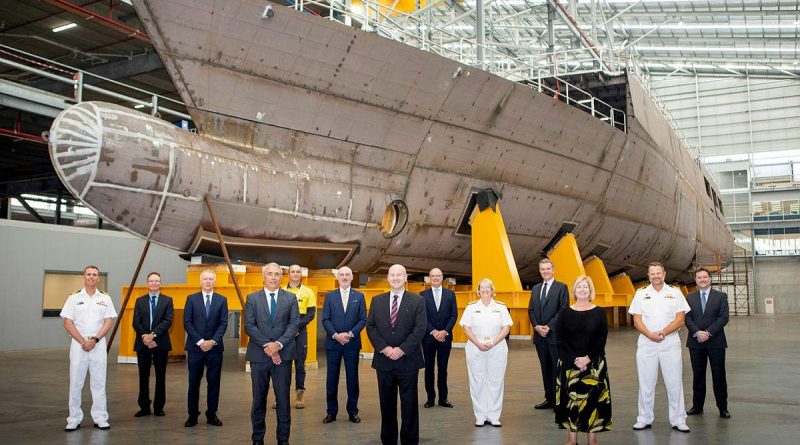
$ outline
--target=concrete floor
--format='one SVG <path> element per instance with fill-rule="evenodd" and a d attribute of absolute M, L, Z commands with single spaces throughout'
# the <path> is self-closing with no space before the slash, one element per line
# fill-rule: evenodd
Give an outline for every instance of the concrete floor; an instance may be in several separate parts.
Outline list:
<path fill-rule="evenodd" d="M 230 444 L 250 443 L 250 376 L 243 371 L 245 362 L 232 341 L 225 355 L 220 413 L 224 426 L 216 429 L 203 423 L 192 429 L 185 429 L 187 372 L 183 363 L 171 363 L 168 368 L 167 417 L 134 418 L 138 385 L 136 365 L 108 364 L 110 431 L 93 430 L 89 414 L 90 396 L 87 383 L 84 392 L 85 418 L 81 429 L 70 434 L 63 431 L 67 414 L 68 350 L 56 350 L 0 353 L 0 443 L 5 444 Z M 637 432 L 630 430 L 636 415 L 637 385 L 634 356 L 637 333 L 631 328 L 611 329 L 607 349 L 613 400 L 613 430 L 599 435 L 601 444 L 739 444 L 798 443 L 800 418 L 797 386 L 800 382 L 798 344 L 800 340 L 800 315 L 733 317 L 727 331 L 729 345 L 727 363 L 732 420 L 718 418 L 711 393 L 707 395 L 705 415 L 689 417 L 690 434 L 675 432 L 668 425 L 666 396 L 660 380 L 656 399 L 656 419 L 652 430 Z M 565 433 L 554 426 L 552 413 L 533 410 L 533 404 L 542 400 L 541 377 L 534 349 L 528 340 L 511 341 L 501 428 L 474 428 L 463 350 L 453 350 L 450 367 L 450 398 L 456 408 L 421 409 L 421 442 L 427 444 L 564 444 Z M 347 422 L 344 413 L 337 422 L 324 426 L 321 421 L 325 414 L 325 353 L 320 349 L 320 369 L 308 371 L 305 410 L 292 410 L 291 444 L 377 444 L 380 420 L 375 375 L 367 359 L 360 363 L 361 393 L 360 412 L 363 422 L 358 425 Z M 684 355 L 684 383 L 687 405 L 691 402 L 691 371 L 686 351 Z M 275 413 L 270 411 L 267 418 L 267 443 L 274 443 Z M 344 407 L 344 375 L 340 391 L 340 405 Z M 420 401 L 424 400 L 424 386 L 420 375 Z M 201 392 L 201 411 L 204 407 L 204 396 Z"/>

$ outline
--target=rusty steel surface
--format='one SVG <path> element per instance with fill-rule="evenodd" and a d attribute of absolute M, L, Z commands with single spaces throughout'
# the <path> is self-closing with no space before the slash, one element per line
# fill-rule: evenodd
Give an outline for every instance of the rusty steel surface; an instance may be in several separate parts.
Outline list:
<path fill-rule="evenodd" d="M 49 141 L 55 168 L 75 195 L 113 224 L 159 244 L 186 251 L 199 231 L 212 229 L 202 201 L 209 194 L 224 235 L 247 238 L 359 245 L 348 264 L 355 270 L 372 273 L 398 261 L 413 271 L 439 267 L 449 273 L 470 274 L 471 239 L 455 233 L 472 194 L 478 189 L 492 188 L 501 194 L 506 227 L 522 280 L 535 279 L 541 250 L 567 221 L 576 225 L 574 233 L 584 254 L 601 244 L 609 247 L 601 256 L 610 272 L 625 268 L 633 278 L 641 277 L 648 261 L 663 261 L 671 272 L 683 272 L 693 266 L 693 258 L 716 252 L 724 263 L 730 256 L 734 240 L 705 191 L 704 177 L 711 178 L 688 154 L 636 82 L 630 79 L 627 133 L 546 95 L 486 72 L 330 21 L 280 7 L 269 19 L 262 19 L 263 0 L 141 0 L 134 4 L 197 126 L 197 135 L 135 111 L 104 103 L 81 103 L 65 111 L 54 122 Z M 398 236 L 387 240 L 379 230 L 385 207 L 398 198 L 408 205 L 408 224 Z"/>

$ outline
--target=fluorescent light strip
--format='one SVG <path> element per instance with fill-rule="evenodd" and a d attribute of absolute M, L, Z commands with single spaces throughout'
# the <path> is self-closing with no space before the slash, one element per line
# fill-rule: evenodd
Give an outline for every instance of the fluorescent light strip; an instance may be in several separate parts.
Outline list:
<path fill-rule="evenodd" d="M 77 24 L 73 22 L 66 24 L 52 29 L 52 33 L 53 31 L 54 33 L 63 31 L 77 27 Z"/>

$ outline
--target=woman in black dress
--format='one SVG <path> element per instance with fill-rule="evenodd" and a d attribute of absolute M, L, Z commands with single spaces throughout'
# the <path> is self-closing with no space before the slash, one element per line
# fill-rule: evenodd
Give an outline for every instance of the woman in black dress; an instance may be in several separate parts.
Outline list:
<path fill-rule="evenodd" d="M 581 276 L 574 281 L 572 293 L 576 300 L 572 306 L 563 308 L 557 316 L 558 336 L 558 374 L 556 380 L 556 423 L 568 430 L 568 445 L 576 445 L 578 432 L 587 432 L 590 445 L 598 445 L 596 433 L 609 430 L 611 426 L 611 404 L 607 365 L 604 352 L 608 331 L 608 324 L 605 311 L 591 303 L 595 296 L 595 292 L 591 277 Z"/>

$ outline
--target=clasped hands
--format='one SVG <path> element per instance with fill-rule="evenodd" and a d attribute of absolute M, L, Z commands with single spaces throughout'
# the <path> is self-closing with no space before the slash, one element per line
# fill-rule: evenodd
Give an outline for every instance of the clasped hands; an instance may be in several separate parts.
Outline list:
<path fill-rule="evenodd" d="M 703 343 L 705 342 L 711 337 L 709 332 L 707 331 L 697 331 L 695 336 L 699 343 Z"/>
<path fill-rule="evenodd" d="M 405 355 L 404 351 L 398 347 L 387 346 L 380 352 L 391 360 L 397 360 L 401 358 Z"/>
<path fill-rule="evenodd" d="M 144 334 L 141 336 L 143 344 L 149 348 L 150 349 L 156 348 L 158 346 L 156 342 L 155 341 L 155 335 L 151 333 L 149 334 Z M 201 348 L 202 350 L 202 345 Z"/>
<path fill-rule="evenodd" d="M 351 339 L 351 335 L 348 333 L 337 333 L 333 335 L 333 339 L 340 343 L 342 345 L 346 345 Z"/>
<path fill-rule="evenodd" d="M 279 354 L 280 349 L 280 345 L 276 342 L 270 342 L 263 346 L 263 350 L 266 355 L 270 357 L 275 365 L 280 365 L 282 362 L 281 358 Z"/>
<path fill-rule="evenodd" d="M 651 330 L 647 336 L 647 338 L 654 342 L 659 343 L 665 339 L 666 335 L 664 331 L 662 330 L 663 331 L 653 332 Z"/>
<path fill-rule="evenodd" d="M 534 328 L 535 332 L 539 334 L 540 336 L 545 337 L 547 336 L 550 330 L 550 327 L 546 325 L 535 325 Z"/>
<path fill-rule="evenodd" d="M 582 371 L 584 371 L 587 369 L 588 365 L 591 361 L 589 357 L 588 356 L 584 356 L 582 357 L 577 357 L 574 361 L 574 365 Z"/>
<path fill-rule="evenodd" d="M 446 338 L 447 334 L 447 331 L 443 330 L 434 330 L 433 332 L 432 330 L 432 335 L 436 340 L 440 342 L 444 342 Z"/>

